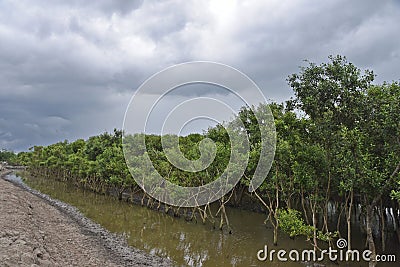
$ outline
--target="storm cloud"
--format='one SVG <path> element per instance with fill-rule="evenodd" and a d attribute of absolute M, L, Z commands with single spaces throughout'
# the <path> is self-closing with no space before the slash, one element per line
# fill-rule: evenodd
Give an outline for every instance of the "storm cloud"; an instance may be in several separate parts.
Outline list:
<path fill-rule="evenodd" d="M 67 139 L 85 138 L 115 128 L 121 128 L 125 110 L 133 93 L 151 75 L 174 64 L 196 60 L 215 61 L 230 65 L 245 73 L 257 83 L 267 98 L 283 102 L 293 94 L 285 81 L 289 74 L 297 72 L 305 59 L 318 63 L 326 61 L 329 55 L 343 54 L 358 67 L 372 69 L 377 75 L 377 82 L 399 80 L 400 54 L 400 5 L 398 1 L 357 0 L 353 1 L 187 1 L 117 1 L 113 0 L 81 1 L 2 0 L 0 4 L 0 147 L 17 151 L 27 150 L 31 145 L 44 145 Z"/>

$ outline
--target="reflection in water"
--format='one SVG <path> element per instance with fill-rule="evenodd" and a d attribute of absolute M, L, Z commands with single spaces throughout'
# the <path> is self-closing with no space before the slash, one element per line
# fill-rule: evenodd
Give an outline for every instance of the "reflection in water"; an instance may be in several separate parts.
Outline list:
<path fill-rule="evenodd" d="M 147 208 L 118 201 L 111 197 L 88 192 L 62 182 L 36 178 L 29 178 L 26 182 L 30 186 L 50 196 L 75 206 L 84 214 L 110 231 L 122 234 L 126 236 L 130 245 L 143 250 L 151 254 L 169 258 L 179 265 L 188 266 L 306 266 L 306 263 L 282 262 L 258 262 L 256 255 L 258 250 L 263 249 L 266 244 L 272 249 L 284 249 L 288 251 L 292 249 L 311 249 L 309 243 L 302 237 L 292 240 L 282 233 L 279 237 L 279 246 L 272 248 L 272 229 L 268 229 L 264 224 L 265 215 L 237 209 L 227 209 L 234 234 L 230 234 L 212 228 L 209 224 L 204 225 L 200 223 L 188 222 L 182 219 L 178 219 Z M 362 235 L 354 229 L 354 247 L 362 248 L 365 241 Z M 367 266 L 366 262 L 356 262 L 351 264 L 347 263 L 340 263 L 339 266 Z M 338 266 L 338 264 L 327 262 L 323 262 L 327 266 Z M 399 266 L 395 263 L 378 265 L 381 266 Z"/>

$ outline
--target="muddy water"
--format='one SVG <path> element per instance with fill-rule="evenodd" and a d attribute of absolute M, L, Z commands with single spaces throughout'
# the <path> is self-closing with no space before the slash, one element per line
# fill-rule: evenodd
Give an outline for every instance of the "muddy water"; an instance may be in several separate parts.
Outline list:
<path fill-rule="evenodd" d="M 187 222 L 183 219 L 178 219 L 147 208 L 118 201 L 111 197 L 92 193 L 61 182 L 35 178 L 27 178 L 26 183 L 33 188 L 60 200 L 75 206 L 85 215 L 109 230 L 126 236 L 130 245 L 159 256 L 170 258 L 180 266 L 312 266 L 304 262 L 279 262 L 275 253 L 272 262 L 268 259 L 262 262 L 257 259 L 257 252 L 267 244 L 269 250 L 276 250 L 283 249 L 289 252 L 291 249 L 304 250 L 312 249 L 310 245 L 302 236 L 293 240 L 282 233 L 279 236 L 279 244 L 276 248 L 272 246 L 272 230 L 264 225 L 265 215 L 237 209 L 228 208 L 227 211 L 233 231 L 233 234 L 213 229 L 212 225 L 191 222 Z M 341 262 L 337 264 L 327 261 L 320 263 L 328 266 L 368 266 L 361 258 L 361 262 Z M 361 252 L 365 240 L 361 234 L 354 228 L 354 247 L 359 248 Z M 397 255 L 397 263 L 390 263 L 380 264 L 377 266 L 399 266 L 400 255 Z M 399 251 L 398 247 L 389 246 L 392 251 Z"/>

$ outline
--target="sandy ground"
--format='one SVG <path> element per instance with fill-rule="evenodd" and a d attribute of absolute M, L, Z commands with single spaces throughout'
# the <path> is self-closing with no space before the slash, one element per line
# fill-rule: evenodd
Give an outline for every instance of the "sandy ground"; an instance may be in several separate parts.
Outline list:
<path fill-rule="evenodd" d="M 124 266 L 172 266 L 171 262 L 166 259 L 148 255 L 144 252 L 128 246 L 123 238 L 112 234 L 83 216 L 77 209 L 66 204 L 48 197 L 23 185 L 15 184 L 0 178 L 0 266 Z M 4 173 L 0 173 L 0 176 L 4 178 Z"/>

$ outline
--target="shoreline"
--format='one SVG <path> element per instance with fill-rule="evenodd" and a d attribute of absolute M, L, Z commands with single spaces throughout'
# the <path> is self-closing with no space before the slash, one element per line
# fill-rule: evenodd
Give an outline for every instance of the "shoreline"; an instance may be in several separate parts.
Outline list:
<path fill-rule="evenodd" d="M 94 266 L 98 264 L 111 264 L 115 266 L 174 266 L 171 260 L 151 255 L 141 250 L 132 247 L 128 245 L 126 239 L 119 235 L 110 232 L 98 224 L 87 218 L 76 208 L 66 203 L 56 200 L 29 187 L 23 183 L 11 180 L 5 177 L 13 171 L 0 172 L 0 190 L 8 189 L 10 195 L 6 196 L 2 191 L 2 203 L 0 209 L 2 212 L 0 218 L 0 229 L 6 229 L 7 223 L 7 212 L 2 210 L 8 209 L 13 210 L 23 210 L 27 207 L 12 207 L 11 202 L 6 199 L 16 197 L 29 199 L 28 208 L 27 212 L 20 213 L 15 220 L 20 221 L 33 217 L 29 212 L 29 208 L 36 210 L 32 202 L 39 202 L 44 209 L 45 214 L 47 212 L 51 213 L 52 220 L 64 220 L 68 228 L 78 228 L 78 234 L 75 230 L 73 235 L 81 235 L 76 239 L 83 239 L 88 244 L 92 243 L 87 252 L 83 251 L 77 251 L 78 260 L 77 265 Z M 53 255 L 49 252 L 46 260 L 40 260 L 40 253 L 35 256 L 32 263 L 38 266 L 49 266 L 49 264 L 58 264 L 54 260 L 58 255 Z M 94 245 L 93 249 L 102 254 L 102 263 L 96 263 L 84 262 L 86 257 L 80 257 L 79 254 L 91 254 L 91 250 Z M 50 235 L 47 238 L 56 238 L 59 233 L 58 225 L 41 225 L 43 232 L 49 231 Z M 7 238 L 10 239 L 10 234 L 6 231 L 0 230 L 0 249 L 3 243 L 7 243 Z M 35 235 L 32 230 L 28 223 L 25 229 L 29 235 Z M 5 259 L 10 258 L 6 251 L 5 255 L 0 254 L 0 259 Z M 70 238 L 65 238 L 66 244 L 75 241 Z M 43 219 L 49 218 L 36 218 L 36 221 L 44 223 Z M 66 253 L 73 258 L 73 250 Z M 26 264 L 20 255 L 21 264 Z M 55 244 L 61 248 L 66 247 L 61 244 Z M 56 210 L 59 214 L 53 212 L 52 208 Z M 23 242 L 29 243 L 29 240 L 23 240 Z M 60 215 L 67 218 L 58 218 Z M 9 232 L 13 233 L 12 227 Z M 30 260 L 32 257 L 25 256 Z M 18 205 L 24 206 L 20 202 Z M 60 263 L 61 267 L 65 263 Z M 50 227 L 54 229 L 45 229 Z M 12 240 L 16 237 L 11 237 Z M 85 246 L 86 244 L 79 244 Z"/>

